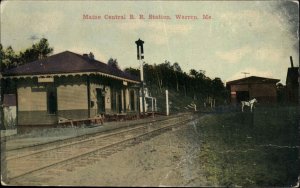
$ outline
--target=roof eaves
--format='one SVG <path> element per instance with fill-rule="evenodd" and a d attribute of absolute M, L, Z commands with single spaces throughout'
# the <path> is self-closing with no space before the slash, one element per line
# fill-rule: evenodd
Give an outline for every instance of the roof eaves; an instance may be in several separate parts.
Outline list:
<path fill-rule="evenodd" d="M 93 75 L 91 74 L 99 75 L 112 78 L 119 80 L 127 81 L 129 82 L 136 83 L 140 83 L 140 81 L 127 78 L 125 78 L 117 76 L 104 73 L 98 71 L 95 71 L 91 72 L 81 72 L 63 73 L 59 73 L 41 74 L 33 74 L 35 75 L 30 74 L 14 75 L 4 75 L 3 77 L 4 79 L 13 78 L 11 79 L 15 78 L 18 79 L 22 78 L 26 78 L 43 77 L 50 77 L 59 76 L 57 77 L 66 76 L 72 76 L 81 75 L 79 76 L 86 75 Z"/>

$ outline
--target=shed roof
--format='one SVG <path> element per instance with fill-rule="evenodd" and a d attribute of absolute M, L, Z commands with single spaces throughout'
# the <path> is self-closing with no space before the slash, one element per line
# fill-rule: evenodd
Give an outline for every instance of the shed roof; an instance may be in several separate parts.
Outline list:
<path fill-rule="evenodd" d="M 66 51 L 29 63 L 11 69 L 4 72 L 2 76 L 10 76 L 33 75 L 38 75 L 57 74 L 80 73 L 89 73 L 93 72 L 99 73 L 116 78 L 134 81 L 135 82 L 139 82 L 138 78 L 128 73 L 118 69 L 110 66 L 104 63 L 94 59 L 68 51 Z"/>
<path fill-rule="evenodd" d="M 252 84 L 256 84 L 273 83 L 275 84 L 280 81 L 279 79 L 265 78 L 263 77 L 251 76 L 249 77 L 248 77 L 236 80 L 230 81 L 225 84 L 230 85 L 235 85 Z"/>

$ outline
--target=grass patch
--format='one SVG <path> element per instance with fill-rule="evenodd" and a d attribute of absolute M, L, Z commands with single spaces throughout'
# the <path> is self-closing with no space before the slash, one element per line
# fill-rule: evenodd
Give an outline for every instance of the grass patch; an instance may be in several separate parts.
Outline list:
<path fill-rule="evenodd" d="M 300 169 L 300 165 L 298 155 L 299 148 L 297 147 L 299 142 L 298 137 L 297 107 L 273 108 L 269 108 L 265 107 L 260 109 L 257 108 L 254 113 L 231 113 L 208 115 L 198 121 L 197 128 L 202 142 L 202 148 L 199 157 L 199 162 L 208 180 L 212 185 L 231 186 L 288 186 L 295 185 Z"/>

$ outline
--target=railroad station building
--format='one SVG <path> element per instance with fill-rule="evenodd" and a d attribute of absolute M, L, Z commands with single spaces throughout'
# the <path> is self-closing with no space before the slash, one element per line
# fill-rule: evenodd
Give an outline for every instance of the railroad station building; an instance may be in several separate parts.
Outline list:
<path fill-rule="evenodd" d="M 17 125 L 46 125 L 57 124 L 59 117 L 71 119 L 88 118 L 101 114 L 113 114 L 128 113 L 137 114 L 139 105 L 138 97 L 140 80 L 134 76 L 101 62 L 86 54 L 81 55 L 69 51 L 65 51 L 9 70 L 3 73 L 3 82 L 6 88 L 14 86 L 13 92 L 3 94 L 5 99 L 6 94 L 11 94 L 15 95 L 17 110 Z"/>
<path fill-rule="evenodd" d="M 236 80 L 230 81 L 226 83 L 226 87 L 230 90 L 231 95 L 230 96 L 230 100 L 232 104 L 237 104 L 241 102 L 242 101 L 247 101 L 252 99 L 255 98 L 257 99 L 259 103 L 266 103 L 264 104 L 272 103 L 276 103 L 277 101 L 277 95 L 276 84 L 281 80 L 277 79 L 268 78 L 253 76 L 249 76 L 251 77 L 248 77 Z"/>

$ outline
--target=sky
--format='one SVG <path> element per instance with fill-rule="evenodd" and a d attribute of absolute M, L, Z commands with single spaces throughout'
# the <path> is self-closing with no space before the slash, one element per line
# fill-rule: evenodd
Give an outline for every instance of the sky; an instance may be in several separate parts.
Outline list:
<path fill-rule="evenodd" d="M 251 73 L 246 76 L 258 76 L 279 79 L 281 83 L 285 84 L 287 70 L 290 65 L 289 56 L 293 57 L 295 67 L 299 65 L 299 33 L 298 29 L 299 19 L 298 15 L 299 7 L 298 2 L 257 1 L 113 1 L 15 1 L 1 1 L 1 43 L 5 48 L 11 45 L 16 52 L 23 51 L 41 38 L 47 38 L 55 54 L 68 50 L 80 54 L 92 52 L 96 59 L 106 63 L 110 57 L 118 60 L 119 66 L 123 69 L 127 67 L 139 68 L 135 41 L 140 39 L 144 41 L 145 62 L 149 64 L 160 64 L 167 60 L 173 63 L 178 62 L 183 71 L 187 72 L 191 69 L 204 70 L 209 78 L 219 77 L 225 82 L 246 77 L 242 72 Z M 148 19 L 148 15 L 167 16 L 171 19 Z M 198 19 L 176 19 L 176 15 L 191 16 Z M 126 16 L 126 19 L 106 19 L 107 16 Z M 84 19 L 84 15 L 95 16 L 102 19 Z M 206 15 L 209 19 L 203 19 L 203 15 Z M 136 19 L 129 19 L 131 14 Z M 141 14 L 146 19 L 139 19 Z"/>

